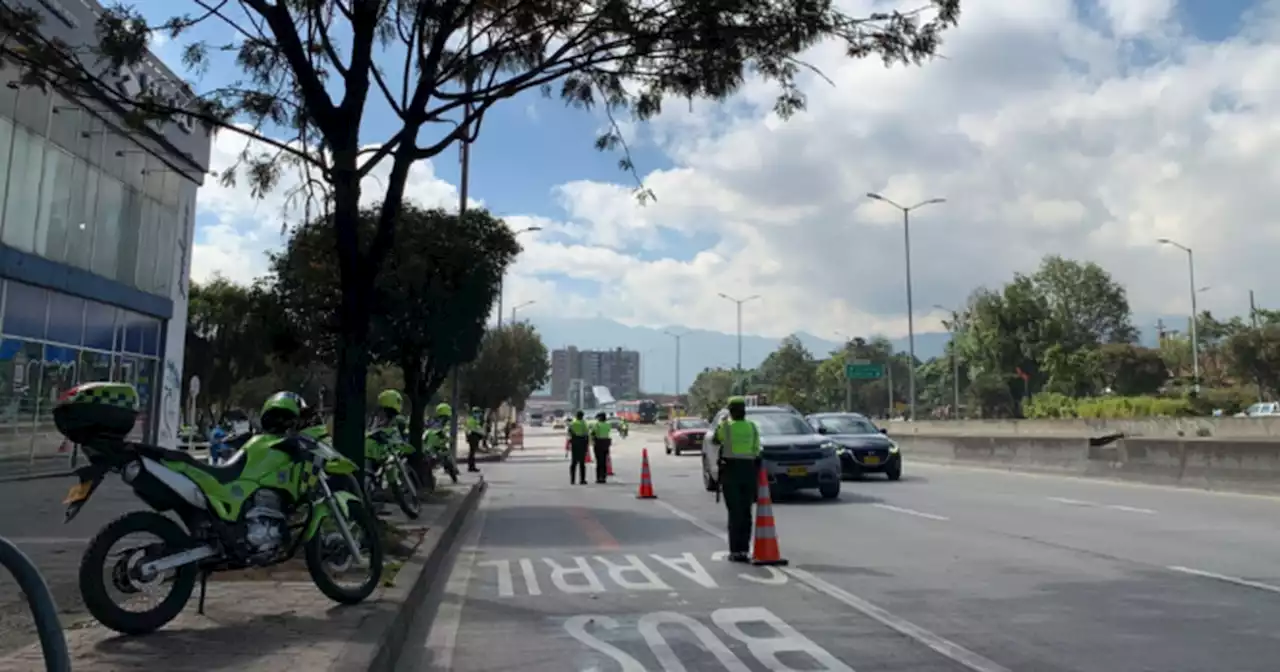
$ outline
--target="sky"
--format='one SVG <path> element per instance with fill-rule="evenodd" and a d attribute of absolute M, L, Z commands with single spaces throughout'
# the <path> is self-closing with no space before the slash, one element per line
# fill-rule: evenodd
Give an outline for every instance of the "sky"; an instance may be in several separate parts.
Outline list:
<path fill-rule="evenodd" d="M 604 118 L 531 93 L 503 102 L 491 112 L 472 154 L 471 197 L 517 227 L 540 226 L 543 230 L 519 237 L 525 249 L 504 285 L 504 307 L 527 303 L 520 316 L 605 317 L 627 325 L 735 331 L 736 307 L 719 295 L 760 296 L 741 310 L 744 332 L 774 337 L 801 330 L 827 338 L 871 334 L 899 337 L 907 332 L 903 222 L 900 211 L 865 196 L 874 191 L 903 204 L 946 198 L 912 213 L 910 260 L 916 331 L 942 331 L 941 321 L 978 286 L 996 287 L 1051 253 L 1101 264 L 1126 286 L 1140 328 L 1160 315 L 1186 315 L 1190 305 L 1187 254 L 1155 242 L 1166 237 L 1193 249 L 1200 310 L 1242 314 L 1254 289 L 1260 306 L 1280 304 L 1274 267 L 1280 228 L 1270 218 L 1277 209 L 1280 141 L 1280 2 L 1233 0 L 962 0 L 960 26 L 946 34 L 941 57 L 921 67 L 886 67 L 877 59 L 850 62 L 836 45 L 819 45 L 805 57 L 831 80 L 806 79 L 807 110 L 785 121 L 771 113 L 775 89 L 753 80 L 728 102 L 669 102 L 661 116 L 643 124 L 623 124 L 636 166 L 657 201 L 639 204 L 630 176 L 617 169 L 618 154 L 593 149 Z M 218 273 L 246 283 L 267 270 L 267 253 L 280 247 L 285 224 L 283 192 L 256 201 L 245 187 L 226 188 L 211 181 L 201 190 L 192 275 L 198 282 Z M 459 168 L 456 150 L 414 165 L 407 197 L 424 205 L 456 205 Z M 245 140 L 225 131 L 214 140 L 213 169 L 229 166 Z M 385 138 L 393 129 L 386 111 L 374 111 L 361 134 L 369 139 Z M 152 49 L 179 72 L 180 43 L 159 39 Z M 864 0 L 841 0 L 856 15 L 898 5 Z M 172 0 L 136 2 L 151 18 L 163 17 Z M 200 76 L 199 87 L 231 75 L 216 69 Z"/>

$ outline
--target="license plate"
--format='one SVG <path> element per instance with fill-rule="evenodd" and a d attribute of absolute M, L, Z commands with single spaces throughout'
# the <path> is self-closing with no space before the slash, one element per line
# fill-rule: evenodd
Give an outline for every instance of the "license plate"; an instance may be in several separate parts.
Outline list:
<path fill-rule="evenodd" d="M 81 502 L 88 498 L 93 488 L 93 481 L 82 482 L 70 488 L 66 497 L 63 501 L 63 505 L 67 505 Z"/>
<path fill-rule="evenodd" d="M 788 475 L 794 477 L 803 477 L 807 475 L 808 471 L 807 467 L 801 466 L 794 467 L 789 467 L 787 471 Z"/>
<path fill-rule="evenodd" d="M 863 462 L 868 465 L 875 465 L 880 463 L 880 457 L 873 455 L 865 456 Z"/>

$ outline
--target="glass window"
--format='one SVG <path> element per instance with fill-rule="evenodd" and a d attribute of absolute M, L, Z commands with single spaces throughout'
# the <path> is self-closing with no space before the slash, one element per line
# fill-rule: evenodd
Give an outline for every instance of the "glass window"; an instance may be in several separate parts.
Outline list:
<path fill-rule="evenodd" d="M 125 140 L 125 146 L 120 152 L 124 155 L 118 158 L 123 166 L 122 178 L 126 185 L 141 191 L 145 185 L 147 161 L 150 154 L 131 141 Z"/>
<path fill-rule="evenodd" d="M 830 416 L 818 418 L 818 425 L 831 434 L 878 434 L 879 430 L 866 419 L 854 416 Z"/>
<path fill-rule="evenodd" d="M 67 217 L 71 201 L 74 160 L 71 155 L 51 144 L 45 144 L 44 173 L 41 185 L 40 199 L 36 227 L 36 254 L 60 262 L 65 261 L 68 230 Z"/>
<path fill-rule="evenodd" d="M 145 154 L 144 186 L 143 190 L 146 196 L 158 201 L 162 200 L 164 195 L 164 184 L 167 177 L 172 171 L 164 162 L 154 155 Z"/>
<path fill-rule="evenodd" d="M 115 279 L 118 265 L 118 249 L 120 237 L 121 218 L 124 207 L 124 187 L 120 181 L 107 175 L 100 175 L 98 185 L 98 204 L 95 215 L 96 229 L 93 242 L 93 257 L 91 270 L 98 275 Z"/>
<path fill-rule="evenodd" d="M 96 228 L 94 215 L 96 204 L 99 172 L 85 162 L 77 160 L 73 181 L 72 201 L 68 217 L 67 263 L 86 270 L 91 270 L 93 248 L 93 240 Z"/>
<path fill-rule="evenodd" d="M 30 129 L 41 131 L 45 129 L 51 102 L 51 96 L 38 86 L 23 86 L 18 93 L 16 112 L 16 118 L 19 123 Z"/>
<path fill-rule="evenodd" d="M 155 367 L 150 359 L 130 355 L 117 355 L 114 363 L 113 380 L 130 384 L 136 388 L 139 394 L 139 404 L 141 411 L 133 432 L 127 437 L 133 440 L 144 440 L 144 429 L 148 423 L 153 378 Z"/>
<path fill-rule="evenodd" d="M 111 377 L 111 355 L 103 353 L 82 350 L 79 355 L 78 376 L 77 383 L 109 381 Z"/>
<path fill-rule="evenodd" d="M 135 189 L 128 188 L 124 189 L 124 204 L 119 223 L 119 235 L 117 249 L 117 267 L 115 280 L 131 286 L 135 285 L 135 279 L 142 224 L 142 198 Z"/>
<path fill-rule="evenodd" d="M 77 150 L 81 119 L 89 114 L 75 102 L 55 93 L 48 129 L 48 137 L 55 143 L 68 150 Z"/>
<path fill-rule="evenodd" d="M 795 435 L 802 435 L 813 434 L 814 430 L 801 416 L 783 412 L 750 413 L 747 418 L 756 424 L 762 436 Z"/>
<path fill-rule="evenodd" d="M 162 323 L 158 320 L 147 318 L 149 326 L 143 328 L 142 335 L 142 353 L 148 355 L 158 357 L 160 353 L 160 342 L 161 338 L 160 331 Z"/>
<path fill-rule="evenodd" d="M 116 326 L 115 325 L 117 308 L 93 301 L 88 301 L 86 306 L 83 345 L 87 348 L 92 348 L 109 351 L 113 350 Z"/>
<path fill-rule="evenodd" d="M 45 289 L 12 281 L 8 281 L 4 318 L 0 325 L 6 335 L 40 339 L 45 336 L 46 311 L 49 293 Z"/>
<path fill-rule="evenodd" d="M 89 163 L 95 166 L 101 166 L 104 161 L 104 148 L 106 143 L 107 127 L 105 121 L 93 115 L 85 115 L 86 119 L 85 129 L 89 135 L 83 140 L 86 144 L 87 150 L 82 156 L 88 157 Z"/>
<path fill-rule="evenodd" d="M 8 83 L 18 81 L 20 77 L 20 73 L 17 68 L 8 66 L 0 65 L 0 84 L 5 84 L 0 86 L 0 116 L 10 120 L 14 116 L 18 91 L 7 86 Z"/>
<path fill-rule="evenodd" d="M 45 339 L 67 344 L 80 345 L 83 333 L 83 320 L 85 304 L 85 299 L 57 292 L 50 292 L 48 320 Z"/>
<path fill-rule="evenodd" d="M 8 119 L 0 117 L 0 199 L 4 196 L 9 179 L 10 154 L 12 149 L 13 125 Z M 2 222 L 3 209 L 0 209 L 0 222 Z M 6 87 L 0 85 L 0 90 L 9 91 Z"/>
<path fill-rule="evenodd" d="M 14 129 L 11 165 L 21 169 L 9 171 L 7 198 L 5 206 L 5 224 L 2 237 L 4 243 L 23 251 L 34 252 L 35 228 L 38 211 L 40 183 L 43 159 L 43 142 L 20 126 Z"/>
<path fill-rule="evenodd" d="M 141 226 L 139 230 L 139 241 L 135 273 L 132 284 L 139 289 L 150 292 L 153 288 L 156 269 L 156 260 L 158 249 L 158 209 L 156 203 L 151 198 L 143 197 L 141 201 Z"/>
<path fill-rule="evenodd" d="M 149 420 L 154 401 L 154 396 L 159 387 L 157 376 L 158 371 L 157 360 L 150 358 L 138 358 L 136 385 L 139 395 L 139 406 L 141 410 L 135 430 L 138 435 L 138 440 L 149 442 L 154 440 L 151 430 Z"/>
<path fill-rule="evenodd" d="M 36 400 L 38 392 L 39 364 L 42 356 L 40 344 L 27 342 L 20 339 L 2 339 L 0 343 L 0 457 L 29 456 L 35 427 Z"/>
<path fill-rule="evenodd" d="M 158 320 L 126 311 L 122 311 L 127 318 L 124 345 L 122 350 L 128 353 L 158 355 L 158 332 L 159 324 Z"/>
<path fill-rule="evenodd" d="M 52 412 L 60 395 L 76 384 L 79 349 L 61 346 L 45 345 L 40 368 L 39 388 L 36 398 L 36 407 L 35 411 L 36 427 L 33 443 L 33 455 L 44 456 L 56 455 L 64 441 L 53 422 Z"/>
<path fill-rule="evenodd" d="M 157 214 L 158 240 L 156 255 L 155 280 L 151 288 L 155 293 L 167 296 L 173 279 L 174 261 L 177 255 L 176 244 L 176 235 L 179 224 L 175 210 L 166 206 L 158 206 L 156 210 Z"/>

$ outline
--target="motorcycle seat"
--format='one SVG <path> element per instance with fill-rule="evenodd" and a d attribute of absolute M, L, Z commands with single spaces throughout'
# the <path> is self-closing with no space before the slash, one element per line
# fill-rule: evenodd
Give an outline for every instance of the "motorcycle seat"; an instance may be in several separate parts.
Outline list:
<path fill-rule="evenodd" d="M 179 462 L 197 469 L 211 476 L 220 484 L 225 484 L 237 480 L 243 472 L 246 463 L 244 450 L 239 450 L 229 458 L 219 465 L 209 465 L 207 461 L 198 459 L 186 451 L 169 449 L 163 447 L 144 444 L 135 444 L 139 453 L 151 458 L 164 461 Z"/>

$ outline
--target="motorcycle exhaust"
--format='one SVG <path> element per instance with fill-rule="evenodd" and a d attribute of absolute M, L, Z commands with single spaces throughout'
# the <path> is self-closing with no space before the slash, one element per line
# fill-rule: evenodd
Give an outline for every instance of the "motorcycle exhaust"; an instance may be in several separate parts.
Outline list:
<path fill-rule="evenodd" d="M 197 562 L 217 555 L 217 550 L 212 546 L 204 546 L 180 552 L 144 563 L 139 568 L 139 572 L 145 580 L 149 580 L 165 571 Z"/>

